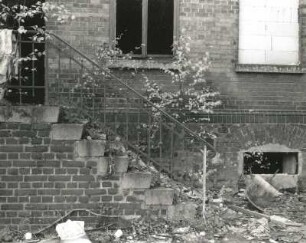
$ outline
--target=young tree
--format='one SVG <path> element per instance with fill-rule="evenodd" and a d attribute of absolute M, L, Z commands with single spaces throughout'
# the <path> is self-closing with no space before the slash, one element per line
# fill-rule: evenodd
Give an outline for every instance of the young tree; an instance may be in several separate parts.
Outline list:
<path fill-rule="evenodd" d="M 169 91 L 163 91 L 158 84 L 145 77 L 145 82 L 147 98 L 160 108 L 164 109 L 182 122 L 188 121 L 187 115 L 191 114 L 195 114 L 203 112 L 207 113 L 212 112 L 213 108 L 221 104 L 221 102 L 218 98 L 219 93 L 212 90 L 212 89 L 207 82 L 206 77 L 207 72 L 210 66 L 209 54 L 207 52 L 201 59 L 192 58 L 190 44 L 191 38 L 185 35 L 183 30 L 182 33 L 178 41 L 174 42 L 173 47 L 174 56 L 173 69 L 170 68 L 164 69 L 164 72 L 170 75 L 172 81 L 178 88 L 177 90 Z"/>

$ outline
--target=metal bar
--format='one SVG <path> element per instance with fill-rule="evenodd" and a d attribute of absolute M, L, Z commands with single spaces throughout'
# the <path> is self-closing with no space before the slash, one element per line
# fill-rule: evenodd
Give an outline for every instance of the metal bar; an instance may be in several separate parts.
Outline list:
<path fill-rule="evenodd" d="M 18 65 L 18 75 L 19 85 L 21 88 L 22 84 L 22 79 L 21 75 L 22 69 L 22 62 L 19 62 Z M 18 44 L 19 52 L 20 57 L 22 57 L 21 46 L 21 35 L 18 34 L 18 38 L 19 46 Z M 22 104 L 22 91 L 20 87 L 19 90 L 19 104 Z"/>
<path fill-rule="evenodd" d="M 44 53 L 45 51 L 44 62 L 45 67 L 44 70 L 44 87 L 45 97 L 45 104 L 51 105 L 49 103 L 49 81 L 50 83 L 49 76 L 49 46 L 47 42 L 44 42 Z"/>
<path fill-rule="evenodd" d="M 148 148 L 148 157 L 150 163 L 151 160 L 151 135 L 150 137 L 152 126 L 152 118 L 151 114 L 149 114 L 148 119 L 148 131 L 147 136 L 148 142 L 147 140 Z"/>
<path fill-rule="evenodd" d="M 57 80 L 57 90 L 59 105 L 61 105 L 61 101 L 60 88 L 60 83 L 61 67 L 61 52 L 59 49 L 58 54 L 58 65 Z"/>
<path fill-rule="evenodd" d="M 106 125 L 106 103 L 107 99 L 106 98 L 106 80 L 107 79 L 103 78 L 103 123 L 105 127 Z"/>
<path fill-rule="evenodd" d="M 31 72 L 32 76 L 32 97 L 36 96 L 35 95 L 35 91 L 33 87 L 35 84 L 35 64 L 33 59 L 35 58 L 35 46 L 33 40 L 32 42 L 32 52 L 33 54 L 31 62 L 32 66 Z"/>
<path fill-rule="evenodd" d="M 163 139 L 162 134 L 163 136 L 162 131 L 163 127 L 162 118 L 162 114 L 159 121 L 159 129 L 160 127 L 159 132 L 160 132 L 159 135 L 159 156 L 160 166 L 159 171 L 161 171 L 162 165 L 163 163 L 162 158 L 163 160 L 162 154 L 163 156 L 162 144 L 163 146 Z"/>
<path fill-rule="evenodd" d="M 203 155 L 203 217 L 205 220 L 206 204 L 206 178 L 207 170 L 206 172 L 207 160 L 207 147 L 208 146 L 204 145 L 204 150 L 202 151 Z"/>
<path fill-rule="evenodd" d="M 170 163 L 171 161 L 170 167 L 170 171 L 171 175 L 173 173 L 174 163 L 174 127 L 172 126 L 170 131 L 171 133 L 170 140 L 171 138 L 170 145 L 170 161 L 171 159 Z"/>

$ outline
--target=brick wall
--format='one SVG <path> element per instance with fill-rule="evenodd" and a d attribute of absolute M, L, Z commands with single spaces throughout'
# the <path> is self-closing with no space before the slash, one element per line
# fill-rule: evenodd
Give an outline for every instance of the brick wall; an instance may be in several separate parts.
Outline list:
<path fill-rule="evenodd" d="M 142 213 L 141 202 L 132 199 L 134 194 L 128 190 L 124 192 L 120 189 L 120 177 L 115 175 L 106 178 L 97 174 L 97 161 L 74 159 L 74 141 L 51 140 L 50 136 L 51 124 L 43 124 L 0 123 L 0 228 L 10 225 L 17 230 L 34 230 L 51 223 L 70 210 L 83 208 L 107 215 L 136 215 Z M 86 226 L 98 224 L 97 217 L 80 212 L 72 215 L 86 221 Z"/>
<path fill-rule="evenodd" d="M 206 51 L 210 52 L 212 63 L 211 71 L 208 76 L 208 80 L 216 87 L 220 90 L 223 103 L 221 109 L 245 109 L 286 110 L 305 111 L 306 107 L 305 92 L 306 88 L 305 75 L 301 74 L 266 73 L 257 72 L 253 73 L 239 73 L 234 70 L 238 59 L 238 26 L 239 4 L 239 0 L 210 1 L 212 0 L 180 0 L 180 6 L 179 29 L 186 28 L 188 33 L 192 38 L 192 42 L 191 49 L 194 56 L 201 57 Z M 71 10 L 77 19 L 66 24 L 60 25 L 52 21 L 48 23 L 48 28 L 58 34 L 74 46 L 92 56 L 94 51 L 93 47 L 103 43 L 109 41 L 109 28 L 110 22 L 109 5 L 109 1 L 105 0 L 71 0 L 65 2 L 66 6 Z M 300 42 L 301 46 L 300 50 L 302 65 L 305 61 L 305 40 L 304 34 L 306 23 L 304 18 L 305 12 L 305 0 L 300 1 L 300 34 L 301 38 Z M 163 80 L 164 85 L 170 85 L 169 78 L 165 77 Z M 135 77 L 136 83 L 140 83 Z"/>
<path fill-rule="evenodd" d="M 306 133 L 306 129 L 305 125 L 291 124 L 263 124 L 249 123 L 247 124 L 213 124 L 201 125 L 205 130 L 213 132 L 217 137 L 215 140 L 216 151 L 220 154 L 210 164 L 210 169 L 217 169 L 217 173 L 210 177 L 211 186 L 218 187 L 224 185 L 236 188 L 242 171 L 242 167 L 243 163 L 241 153 L 245 152 L 252 148 L 269 145 L 274 148 L 269 152 L 286 152 L 290 151 L 299 153 L 299 172 L 298 172 L 302 186 L 301 190 L 306 190 L 306 169 L 305 165 L 306 157 L 306 149 L 305 151 L 306 141 L 305 137 Z M 190 127 L 196 131 L 198 125 L 194 124 Z"/>

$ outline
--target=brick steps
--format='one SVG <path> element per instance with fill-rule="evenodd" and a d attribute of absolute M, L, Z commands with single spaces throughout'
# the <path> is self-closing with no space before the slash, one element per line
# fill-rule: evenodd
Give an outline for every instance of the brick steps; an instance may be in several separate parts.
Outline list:
<path fill-rule="evenodd" d="M 0 228 L 8 225 L 18 230 L 34 230 L 58 219 L 58 211 L 65 213 L 73 209 L 82 208 L 90 209 L 96 212 L 114 216 L 135 217 L 142 215 L 153 206 L 170 205 L 173 193 L 169 189 L 160 191 L 150 189 L 150 184 L 152 177 L 150 173 L 134 172 L 126 172 L 126 170 L 110 175 L 106 173 L 101 173 L 98 164 L 107 159 L 104 155 L 105 141 L 87 140 L 80 140 L 84 125 L 68 124 L 35 123 L 10 122 L 0 122 Z M 87 225 L 95 225 L 97 217 L 79 213 L 73 216 L 85 221 Z M 28 222 L 23 225 L 23 221 Z"/>

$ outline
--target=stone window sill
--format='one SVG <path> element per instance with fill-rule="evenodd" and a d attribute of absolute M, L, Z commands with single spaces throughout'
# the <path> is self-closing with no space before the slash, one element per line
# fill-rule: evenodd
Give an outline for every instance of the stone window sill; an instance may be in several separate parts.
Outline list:
<path fill-rule="evenodd" d="M 236 72 L 239 73 L 280 73 L 297 74 L 301 74 L 306 73 L 306 70 L 300 65 L 268 65 L 248 64 L 236 64 L 235 69 Z"/>
<path fill-rule="evenodd" d="M 122 69 L 120 68 L 128 69 L 176 69 L 176 67 L 173 63 L 173 58 L 171 57 L 160 57 L 156 58 L 143 58 L 123 59 L 119 59 L 114 61 L 109 67 L 109 68 L 114 69 Z"/>

